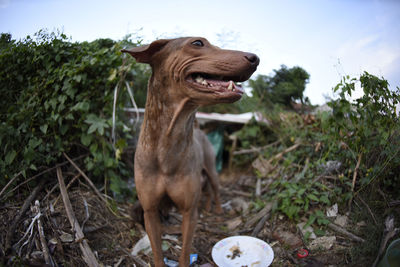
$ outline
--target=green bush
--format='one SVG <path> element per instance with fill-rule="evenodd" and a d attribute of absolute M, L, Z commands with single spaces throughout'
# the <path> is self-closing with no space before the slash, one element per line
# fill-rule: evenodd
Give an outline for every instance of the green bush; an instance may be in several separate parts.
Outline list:
<path fill-rule="evenodd" d="M 396 112 L 396 106 L 400 101 L 400 89 L 390 90 L 387 81 L 365 72 L 358 79 L 346 77 L 334 88 L 334 92 L 339 92 L 339 98 L 329 103 L 333 110 L 333 115 L 324 122 L 324 129 L 333 142 L 328 151 L 340 158 L 349 165 L 348 167 L 354 169 L 359 156 L 362 163 L 359 168 L 360 184 L 360 189 L 368 185 L 376 179 L 383 183 L 386 188 L 398 193 L 396 189 L 400 187 L 400 177 L 399 173 L 400 159 L 399 153 L 400 147 L 400 129 L 399 118 Z M 364 95 L 352 102 L 349 99 L 357 85 L 361 86 Z"/>
<path fill-rule="evenodd" d="M 120 194 L 125 186 L 121 177 L 127 176 L 127 169 L 123 163 L 115 154 L 119 154 L 126 144 L 126 139 L 131 131 L 124 130 L 122 108 L 128 100 L 126 89 L 120 91 L 119 99 L 117 129 L 119 141 L 114 150 L 111 140 L 111 131 L 114 89 L 117 84 L 122 88 L 126 80 L 135 85 L 135 93 L 142 94 L 146 91 L 143 81 L 149 77 L 149 70 L 137 65 L 131 60 L 125 60 L 120 51 L 123 46 L 133 46 L 138 44 L 127 38 L 119 42 L 108 39 L 101 39 L 90 42 L 72 42 L 64 35 L 39 31 L 33 38 L 29 36 L 20 41 L 13 40 L 9 34 L 2 34 L 0 41 L 0 89 L 1 93 L 0 116 L 0 145 L 2 150 L 0 165 L 1 174 L 0 183 L 1 187 L 19 172 L 25 177 L 29 177 L 63 160 L 62 151 L 74 156 L 88 153 L 85 159 L 86 170 L 95 181 L 109 180 L 113 191 Z"/>
<path fill-rule="evenodd" d="M 270 165 L 270 172 L 264 176 L 256 172 L 260 179 L 270 179 L 269 188 L 261 198 L 266 201 L 275 201 L 275 210 L 286 214 L 288 218 L 297 220 L 304 216 L 309 217 L 309 223 L 315 223 L 323 225 L 329 222 L 324 217 L 324 212 L 326 208 L 334 203 L 340 203 L 342 210 L 346 208 L 349 200 L 358 194 L 376 187 L 389 194 L 395 199 L 399 198 L 400 176 L 400 129 L 399 118 L 396 114 L 396 106 L 399 102 L 400 90 L 390 91 L 387 81 L 364 72 L 359 79 L 344 78 L 333 90 L 338 93 L 337 99 L 330 101 L 331 112 L 325 112 L 313 115 L 299 114 L 285 111 L 276 107 L 272 110 L 265 110 L 264 115 L 270 122 L 269 126 L 253 121 L 246 125 L 237 133 L 239 148 L 248 148 L 252 146 L 261 147 L 277 141 L 277 145 L 267 147 L 258 155 L 242 155 L 235 158 L 238 166 L 247 166 L 258 156 L 264 159 L 264 165 Z M 341 167 L 332 173 L 327 173 L 325 167 L 328 161 L 340 162 Z M 294 150 L 284 154 L 282 158 L 269 161 L 273 157 L 296 143 L 302 144 Z M 364 92 L 363 96 L 353 101 L 349 98 L 354 92 L 358 85 Z M 359 157 L 360 163 L 353 188 L 353 177 Z"/>

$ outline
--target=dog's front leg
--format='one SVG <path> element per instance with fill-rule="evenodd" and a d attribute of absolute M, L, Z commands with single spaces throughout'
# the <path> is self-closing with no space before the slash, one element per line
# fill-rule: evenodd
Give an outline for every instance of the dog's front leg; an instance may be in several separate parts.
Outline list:
<path fill-rule="evenodd" d="M 162 254 L 161 237 L 161 225 L 158 210 L 156 209 L 151 209 L 149 210 L 144 210 L 144 216 L 146 231 L 149 237 L 149 238 L 151 245 L 154 258 L 154 261 L 155 267 L 165 267 Z"/>
<path fill-rule="evenodd" d="M 182 250 L 179 261 L 179 266 L 181 267 L 185 267 L 189 266 L 190 260 L 190 251 L 191 247 L 198 216 L 197 206 L 193 206 L 192 208 L 188 210 L 183 212 L 182 231 Z"/>

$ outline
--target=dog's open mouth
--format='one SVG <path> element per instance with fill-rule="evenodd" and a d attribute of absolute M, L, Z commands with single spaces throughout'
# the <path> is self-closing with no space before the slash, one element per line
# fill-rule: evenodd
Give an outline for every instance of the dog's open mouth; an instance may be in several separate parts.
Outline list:
<path fill-rule="evenodd" d="M 190 75 L 186 80 L 196 85 L 196 87 L 200 87 L 203 90 L 210 92 L 229 93 L 233 93 L 243 95 L 243 89 L 241 83 L 235 82 L 235 78 L 230 77 L 216 76 L 206 74 L 196 73 Z"/>

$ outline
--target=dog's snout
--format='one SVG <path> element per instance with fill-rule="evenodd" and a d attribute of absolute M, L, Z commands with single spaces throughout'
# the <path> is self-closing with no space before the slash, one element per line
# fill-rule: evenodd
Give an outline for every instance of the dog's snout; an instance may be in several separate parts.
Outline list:
<path fill-rule="evenodd" d="M 257 55 L 250 53 L 246 53 L 245 57 L 250 63 L 254 65 L 258 65 L 260 60 L 259 61 L 259 57 Z"/>

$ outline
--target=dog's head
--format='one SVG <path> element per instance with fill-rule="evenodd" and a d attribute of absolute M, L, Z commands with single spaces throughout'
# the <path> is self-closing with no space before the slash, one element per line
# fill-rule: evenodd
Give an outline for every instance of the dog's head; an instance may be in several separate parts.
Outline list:
<path fill-rule="evenodd" d="M 199 105 L 206 105 L 219 103 L 234 102 L 240 99 L 243 93 L 242 87 L 240 83 L 249 79 L 259 64 L 259 58 L 254 54 L 231 50 L 224 50 L 210 44 L 205 38 L 193 37 L 185 37 L 187 38 L 167 39 L 163 39 L 155 41 L 148 45 L 137 47 L 127 50 L 121 50 L 132 55 L 138 62 L 151 64 L 153 72 L 153 81 L 156 80 L 160 82 L 162 87 L 174 90 L 174 92 L 167 92 L 178 97 L 188 97 L 195 103 Z"/>

